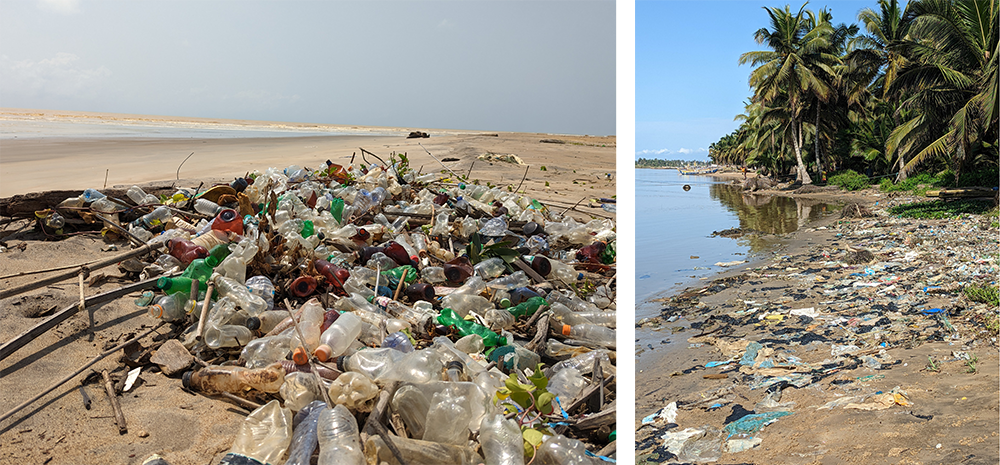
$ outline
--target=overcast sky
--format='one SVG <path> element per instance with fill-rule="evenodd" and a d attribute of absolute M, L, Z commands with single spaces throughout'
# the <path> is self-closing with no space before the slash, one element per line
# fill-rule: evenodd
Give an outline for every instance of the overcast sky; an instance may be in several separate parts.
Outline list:
<path fill-rule="evenodd" d="M 615 5 L 613 1 L 334 2 L 322 1 L 97 1 L 62 0 L 26 1 L 0 0 L 0 107 L 28 108 L 339 124 L 615 135 Z"/>

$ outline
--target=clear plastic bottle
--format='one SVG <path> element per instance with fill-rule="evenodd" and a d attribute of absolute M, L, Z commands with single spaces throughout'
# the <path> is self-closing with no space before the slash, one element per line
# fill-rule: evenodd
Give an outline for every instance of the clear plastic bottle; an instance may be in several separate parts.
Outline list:
<path fill-rule="evenodd" d="M 424 383 L 441 379 L 441 370 L 443 363 L 439 354 L 435 351 L 425 349 L 408 353 L 403 357 L 396 360 L 378 374 L 376 380 L 383 384 L 396 380 L 417 383 Z"/>
<path fill-rule="evenodd" d="M 486 283 L 487 287 L 494 289 L 502 289 L 511 290 L 520 287 L 524 287 L 530 284 L 530 280 L 524 271 L 518 271 L 510 275 L 497 278 Z"/>
<path fill-rule="evenodd" d="M 171 220 L 173 216 L 170 210 L 165 206 L 161 206 L 156 208 L 148 214 L 144 215 L 134 222 L 132 223 L 138 226 L 140 223 L 147 228 L 154 228 Z"/>
<path fill-rule="evenodd" d="M 560 435 L 546 436 L 541 446 L 536 453 L 536 463 L 543 465 L 598 465 L 601 463 L 599 459 L 586 455 L 586 447 L 581 441 Z"/>
<path fill-rule="evenodd" d="M 244 284 L 233 279 L 219 275 L 214 275 L 216 286 L 220 296 L 228 297 L 236 303 L 251 316 L 256 316 L 261 313 L 266 309 L 266 304 L 263 299 L 255 295 L 252 295 Z"/>
<path fill-rule="evenodd" d="M 392 348 L 400 351 L 404 353 L 409 353 L 414 351 L 414 348 L 409 338 L 405 333 L 399 331 L 388 335 L 382 342 L 381 347 L 386 348 Z"/>
<path fill-rule="evenodd" d="M 555 374 L 564 369 L 571 368 L 584 375 L 592 373 L 595 361 L 598 360 L 605 375 L 615 372 L 615 368 L 611 361 L 607 351 L 603 350 L 593 350 L 554 364 L 548 371 L 551 373 L 550 378 Z"/>
<path fill-rule="evenodd" d="M 420 439 L 423 437 L 427 413 L 430 407 L 430 400 L 419 387 L 411 384 L 403 384 L 396 392 L 391 401 L 393 411 L 399 414 L 405 425 L 407 430 L 413 438 Z"/>
<path fill-rule="evenodd" d="M 448 280 L 445 276 L 444 267 L 434 267 L 426 267 L 421 270 L 421 277 L 426 281 L 432 283 L 442 283 Z"/>
<path fill-rule="evenodd" d="M 452 293 L 453 294 L 479 295 L 487 289 L 484 280 L 478 276 L 472 276 L 465 281 L 463 285 L 455 289 Z"/>
<path fill-rule="evenodd" d="M 470 311 L 479 314 L 483 314 L 489 310 L 494 308 L 494 305 L 487 299 L 478 295 L 472 295 L 456 293 L 452 293 L 443 298 L 441 304 L 443 308 L 450 308 L 460 315 L 464 318 Z"/>
<path fill-rule="evenodd" d="M 486 323 L 491 330 L 496 331 L 504 329 L 509 329 L 514 326 L 515 318 L 511 313 L 503 309 L 491 309 L 486 311 L 484 318 Z"/>
<path fill-rule="evenodd" d="M 506 269 L 505 263 L 502 258 L 493 257 L 480 262 L 474 266 L 475 273 L 485 280 L 495 278 L 501 275 Z"/>
<path fill-rule="evenodd" d="M 159 199 L 153 195 L 145 193 L 142 189 L 134 185 L 127 190 L 126 195 L 138 205 L 160 204 Z"/>
<path fill-rule="evenodd" d="M 216 349 L 228 347 L 242 347 L 249 343 L 254 337 L 253 332 L 245 326 L 241 325 L 210 325 L 205 327 L 204 332 L 204 339 L 207 346 L 212 349 Z"/>
<path fill-rule="evenodd" d="M 243 422 L 230 451 L 221 461 L 219 465 L 247 465 L 253 463 L 245 459 L 250 458 L 260 464 L 270 464 L 275 463 L 284 456 L 291 442 L 292 436 L 292 413 L 287 409 L 281 408 L 278 400 L 273 400 L 252 412 Z"/>
<path fill-rule="evenodd" d="M 459 389 L 449 386 L 431 397 L 423 439 L 429 441 L 448 444 L 461 445 L 467 441 L 469 436 L 468 424 L 472 417 L 472 413 L 468 406 L 468 400 Z"/>
<path fill-rule="evenodd" d="M 343 372 L 349 371 L 363 374 L 373 380 L 379 378 L 381 374 L 391 368 L 393 364 L 403 358 L 406 354 L 394 349 L 386 348 L 380 348 L 378 349 L 369 349 L 356 352 L 348 356 L 342 356 L 337 358 L 338 369 Z"/>
<path fill-rule="evenodd" d="M 551 269 L 550 277 L 554 277 L 559 280 L 568 285 L 570 285 L 576 282 L 580 276 L 580 273 L 576 271 L 573 267 L 566 264 L 558 260 L 550 259 Z"/>
<path fill-rule="evenodd" d="M 552 376 L 547 387 L 548 391 L 558 396 L 563 404 L 567 404 L 577 397 L 587 384 L 587 380 L 575 369 L 563 369 Z"/>
<path fill-rule="evenodd" d="M 334 323 L 321 334 L 320 339 L 320 343 L 315 352 L 316 356 L 322 361 L 330 360 L 344 353 L 353 341 L 357 339 L 361 331 L 361 320 L 353 313 L 347 312 L 340 315 Z"/>
<path fill-rule="evenodd" d="M 292 372 L 285 375 L 284 382 L 279 389 L 279 393 L 284 401 L 285 407 L 297 412 L 312 402 L 318 400 L 322 400 L 323 396 L 322 391 L 325 387 L 320 385 L 316 382 L 316 378 L 312 373 L 298 372 Z"/>
<path fill-rule="evenodd" d="M 372 403 L 379 393 L 379 389 L 371 379 L 362 373 L 346 372 L 340 375 L 332 383 L 328 391 L 330 399 L 333 403 L 343 405 L 352 410 L 364 409 L 370 409 Z"/>
<path fill-rule="evenodd" d="M 245 361 L 246 368 L 259 368 L 281 360 L 285 359 L 291 350 L 292 332 L 294 332 L 294 328 L 290 328 L 281 333 L 273 336 L 261 337 L 253 340 L 244 347 L 241 353 L 241 359 Z"/>
<path fill-rule="evenodd" d="M 208 393 L 216 393 L 223 392 L 238 393 L 251 388 L 270 393 L 277 393 L 284 381 L 285 373 L 284 369 L 278 362 L 256 370 L 237 366 L 225 366 L 211 365 L 194 372 L 186 372 L 183 377 L 183 383 L 186 388 Z"/>
<path fill-rule="evenodd" d="M 467 446 L 458 446 L 405 438 L 393 437 L 393 443 L 407 464 L 437 464 L 460 465 L 474 465 L 482 463 L 482 458 L 471 448 Z M 365 453 L 370 463 L 398 465 L 399 463 L 380 435 L 369 436 L 365 448 Z"/>
<path fill-rule="evenodd" d="M 310 465 L 311 458 L 318 444 L 317 435 L 317 427 L 320 413 L 328 407 L 321 401 L 312 401 L 297 412 L 293 420 L 293 433 L 285 465 Z"/>
<path fill-rule="evenodd" d="M 505 419 L 502 414 L 483 416 L 479 432 L 479 438 L 484 455 L 486 465 L 524 465 L 524 451 L 522 434 L 515 421 Z"/>
<path fill-rule="evenodd" d="M 272 310 L 274 307 L 274 294 L 275 288 L 269 278 L 259 275 L 248 278 L 245 283 L 250 293 L 263 299 L 266 304 L 266 310 Z"/>
<path fill-rule="evenodd" d="M 602 326 L 590 324 L 579 324 L 571 326 L 563 324 L 557 330 L 562 334 L 570 338 L 588 342 L 605 347 L 616 347 L 616 330 Z M 559 325 L 559 323 L 554 322 L 553 325 Z"/>
<path fill-rule="evenodd" d="M 319 454 L 318 465 L 365 465 L 365 460 L 356 418 L 342 405 L 338 405 L 333 408 L 323 410 L 320 414 L 317 430 L 317 435 L 320 453 Z"/>
<path fill-rule="evenodd" d="M 190 306 L 189 301 L 189 295 L 182 292 L 178 292 L 170 295 L 160 297 L 153 305 L 149 306 L 149 312 L 151 316 L 169 321 L 177 321 L 185 317 Z"/>
<path fill-rule="evenodd" d="M 195 201 L 194 207 L 197 212 L 213 217 L 217 215 L 223 208 L 214 202 L 203 198 L 200 198 Z"/>
<path fill-rule="evenodd" d="M 298 317 L 298 327 L 302 334 L 304 341 L 299 341 L 310 353 L 316 350 L 320 342 L 321 333 L 320 328 L 324 318 L 326 310 L 315 297 L 306 302 L 301 309 L 301 316 Z M 295 335 L 298 342 L 298 331 Z"/>

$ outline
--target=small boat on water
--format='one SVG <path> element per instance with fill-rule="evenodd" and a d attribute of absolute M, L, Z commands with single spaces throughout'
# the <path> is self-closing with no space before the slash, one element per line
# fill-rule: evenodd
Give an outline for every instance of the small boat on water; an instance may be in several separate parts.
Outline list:
<path fill-rule="evenodd" d="M 700 169 L 682 168 L 678 168 L 679 173 L 682 175 L 700 175 L 711 174 L 716 173 L 720 168 L 716 166 Z"/>

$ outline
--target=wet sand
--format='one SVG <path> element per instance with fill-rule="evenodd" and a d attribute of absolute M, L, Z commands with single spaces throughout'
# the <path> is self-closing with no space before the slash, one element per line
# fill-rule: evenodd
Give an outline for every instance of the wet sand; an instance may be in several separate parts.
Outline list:
<path fill-rule="evenodd" d="M 784 463 L 801 464 L 888 463 L 892 464 L 997 463 L 1000 458 L 997 334 L 986 331 L 978 317 L 998 310 L 970 301 L 954 288 L 936 295 L 924 293 L 922 281 L 937 278 L 945 288 L 952 280 L 949 273 L 960 265 L 977 266 L 966 254 L 985 254 L 995 279 L 1000 231 L 989 227 L 989 218 L 973 217 L 961 220 L 917 220 L 892 218 L 883 211 L 884 206 L 927 199 L 885 196 L 872 189 L 850 196 L 879 212 L 878 218 L 856 219 L 829 218 L 788 235 L 774 258 L 725 273 L 658 302 L 662 315 L 643 322 L 641 331 L 652 331 L 653 339 L 637 346 L 636 399 L 637 463 L 677 463 L 663 447 L 663 435 L 706 425 L 718 429 L 747 411 L 761 413 L 759 405 L 768 390 L 753 386 L 767 376 L 808 373 L 814 378 L 807 386 L 784 386 L 779 402 L 796 402 L 787 409 L 792 412 L 752 436 L 764 440 L 753 449 L 735 453 L 723 452 L 717 463 Z M 905 253 L 918 253 L 920 269 L 897 268 L 895 287 L 879 295 L 889 285 L 855 288 L 842 299 L 858 294 L 861 298 L 845 303 L 820 291 L 837 289 L 844 280 L 863 280 L 849 275 L 865 271 L 866 265 L 842 266 L 831 262 L 843 259 L 848 247 L 861 244 L 873 250 L 877 258 L 866 266 L 901 260 Z M 777 361 L 790 356 L 812 368 L 768 369 L 734 363 L 709 369 L 705 364 L 743 355 L 729 344 L 746 347 L 747 341 L 760 341 Z M 817 409 L 833 400 L 866 395 L 865 403 L 893 390 L 905 393 L 907 400 L 876 411 L 851 408 Z M 884 361 L 881 369 L 866 368 L 859 356 L 838 359 L 831 354 L 833 346 L 854 342 L 866 350 L 875 333 L 887 343 L 868 352 Z M 641 419 L 676 401 L 680 407 L 674 426 L 661 421 L 642 427 Z M 921 314 L 917 309 L 946 308 L 957 332 L 948 331 L 935 317 Z M 825 317 L 809 322 L 790 315 L 789 310 L 813 307 Z M 975 371 L 954 353 L 964 352 L 978 358 Z M 759 319 L 770 311 L 783 314 L 781 322 Z M 898 308 L 882 308 L 888 294 L 901 304 Z M 928 356 L 937 362 L 939 371 L 928 369 Z M 989 276 L 981 276 L 968 282 L 989 282 Z M 844 194 L 835 194 L 826 200 L 833 202 Z M 948 257 L 949 246 L 958 258 Z M 837 316 L 845 319 L 831 326 Z"/>

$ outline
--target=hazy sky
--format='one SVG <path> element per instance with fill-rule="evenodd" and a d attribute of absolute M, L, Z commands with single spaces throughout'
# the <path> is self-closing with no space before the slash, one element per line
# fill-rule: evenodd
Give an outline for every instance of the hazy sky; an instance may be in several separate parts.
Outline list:
<path fill-rule="evenodd" d="M 751 94 L 747 83 L 752 66 L 738 64 L 739 56 L 744 52 L 767 49 L 753 40 L 755 30 L 769 26 L 769 18 L 762 6 L 783 7 L 788 3 L 794 13 L 806 2 L 753 0 L 725 1 L 705 0 L 700 1 L 638 1 L 635 10 L 635 51 L 636 75 L 635 158 L 708 160 L 708 146 L 739 127 L 734 117 L 742 112 Z M 864 8 L 878 9 L 876 1 L 845 1 L 810 2 L 806 9 L 817 10 L 827 6 L 832 13 L 834 24 L 857 23 L 857 12 Z"/>
<path fill-rule="evenodd" d="M 103 1 L 56 0 L 30 1 L 0 1 L 0 106 L 9 107 L 363 125 L 543 132 L 602 135 L 615 134 L 615 4 L 611 1 L 336 2 L 330 1 Z"/>

